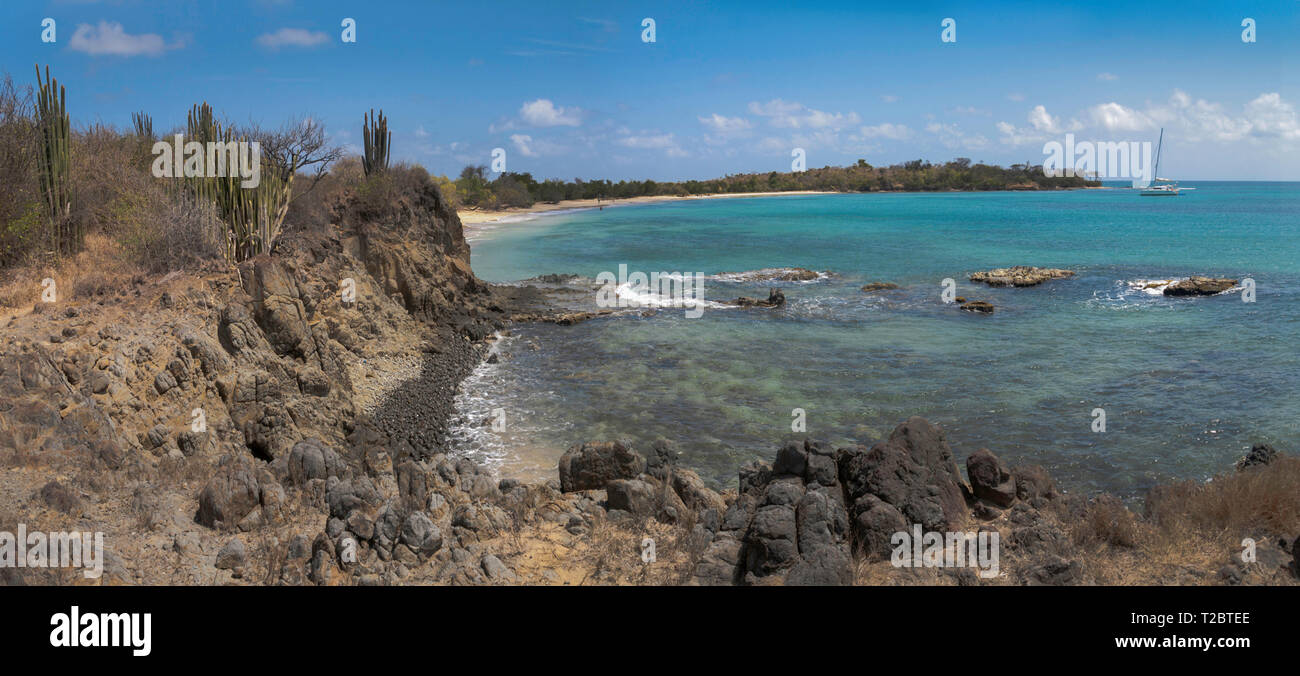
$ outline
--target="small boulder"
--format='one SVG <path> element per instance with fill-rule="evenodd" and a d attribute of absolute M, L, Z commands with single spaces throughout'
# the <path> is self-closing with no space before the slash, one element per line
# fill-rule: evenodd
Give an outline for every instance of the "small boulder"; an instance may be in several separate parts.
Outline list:
<path fill-rule="evenodd" d="M 562 492 L 570 492 L 605 488 L 606 484 L 612 480 L 633 478 L 646 470 L 646 460 L 622 441 L 608 442 L 591 442 L 572 447 L 561 456 L 558 465 Z"/>
<path fill-rule="evenodd" d="M 1016 498 L 1016 480 L 1003 462 L 987 449 L 979 449 L 967 459 L 967 470 L 973 493 L 978 497 L 1004 508 L 1008 507 Z"/>
<path fill-rule="evenodd" d="M 1200 276 L 1193 276 L 1187 279 L 1175 282 L 1165 287 L 1162 293 L 1166 296 L 1197 296 L 1214 295 L 1229 290 L 1237 285 L 1238 279 L 1204 277 Z"/>
<path fill-rule="evenodd" d="M 1278 455 L 1277 451 L 1270 445 L 1266 443 L 1260 443 L 1252 446 L 1252 450 L 1236 463 L 1236 470 L 1241 471 L 1253 467 L 1266 465 L 1272 462 Z"/>

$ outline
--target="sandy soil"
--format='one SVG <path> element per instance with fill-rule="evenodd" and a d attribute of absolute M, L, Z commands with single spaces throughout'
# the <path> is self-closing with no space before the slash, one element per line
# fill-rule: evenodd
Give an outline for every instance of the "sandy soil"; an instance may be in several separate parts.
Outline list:
<path fill-rule="evenodd" d="M 505 218 L 523 215 L 565 210 L 589 209 L 673 201 L 724 198 L 736 198 L 793 195 L 822 194 L 832 194 L 824 191 L 787 191 L 777 192 L 732 193 L 683 196 L 672 195 L 646 196 L 621 199 L 596 199 L 566 200 L 556 203 L 539 203 L 527 208 L 513 208 L 497 210 L 459 209 L 458 214 L 464 226 L 498 222 Z"/>

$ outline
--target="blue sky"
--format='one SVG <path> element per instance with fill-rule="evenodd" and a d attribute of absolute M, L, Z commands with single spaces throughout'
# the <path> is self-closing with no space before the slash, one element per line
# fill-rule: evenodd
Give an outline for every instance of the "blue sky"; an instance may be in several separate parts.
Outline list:
<path fill-rule="evenodd" d="M 849 164 L 861 158 L 878 165 L 918 158 L 940 161 L 962 156 L 1000 164 L 1044 161 L 1043 144 L 1073 134 L 1081 141 L 1147 141 L 1166 127 L 1164 174 L 1183 179 L 1300 179 L 1300 1 L 1143 3 L 893 2 L 492 2 L 281 0 L 6 0 L 0 8 L 0 67 L 21 83 L 33 82 L 33 63 L 47 64 L 67 88 L 74 125 L 98 121 L 127 129 L 132 111 L 147 110 L 159 131 L 183 123 L 190 105 L 205 100 L 230 119 L 276 125 L 297 114 L 320 118 L 338 143 L 357 148 L 363 112 L 383 107 L 394 133 L 394 158 L 422 164 L 435 173 L 456 174 L 465 164 L 489 164 L 494 147 L 506 148 L 509 169 L 546 177 L 687 179 L 751 171 L 788 171 L 795 146 L 806 150 L 808 167 Z M 357 43 L 340 42 L 344 17 L 357 20 Z M 41 21 L 54 18 L 57 42 L 41 42 Z M 941 42 L 942 21 L 956 20 L 956 43 Z M 1245 17 L 1256 20 L 1256 43 L 1241 41 Z M 656 42 L 643 43 L 641 21 L 656 20 Z"/>

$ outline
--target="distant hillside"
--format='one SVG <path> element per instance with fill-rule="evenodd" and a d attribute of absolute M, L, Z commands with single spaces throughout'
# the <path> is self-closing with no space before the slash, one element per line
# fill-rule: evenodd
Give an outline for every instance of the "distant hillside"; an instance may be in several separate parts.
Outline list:
<path fill-rule="evenodd" d="M 964 157 L 942 164 L 919 160 L 886 167 L 875 167 L 862 160 L 851 166 L 811 169 L 801 172 L 780 172 L 737 174 L 715 179 L 678 182 L 583 180 L 563 181 L 558 179 L 536 180 L 531 174 L 506 172 L 489 182 L 485 166 L 467 166 L 456 181 L 444 179 L 443 192 L 461 205 L 486 208 L 531 206 L 535 202 L 558 202 L 562 200 L 633 197 L 655 195 L 681 195 L 812 190 L 842 192 L 1037 190 L 1080 188 L 1101 184 L 1079 177 L 1048 177 L 1039 166 L 1015 164 L 1008 168 L 974 163 Z"/>

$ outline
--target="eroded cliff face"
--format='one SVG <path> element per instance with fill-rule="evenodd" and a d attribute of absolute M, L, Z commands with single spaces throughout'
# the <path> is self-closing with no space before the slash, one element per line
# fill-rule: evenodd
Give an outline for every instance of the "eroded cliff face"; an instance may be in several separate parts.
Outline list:
<path fill-rule="evenodd" d="M 396 579 L 395 557 L 406 562 L 405 573 L 441 550 L 441 534 L 510 526 L 504 508 L 474 501 L 502 497 L 496 481 L 471 463 L 453 463 L 444 455 L 446 426 L 456 385 L 479 361 L 483 340 L 504 322 L 493 291 L 473 275 L 460 223 L 432 185 L 406 191 L 381 214 L 365 214 L 344 200 L 329 227 L 285 233 L 272 252 L 230 269 L 220 265 L 157 279 L 139 278 L 115 295 L 42 303 L 7 322 L 0 348 L 0 452 L 10 469 L 0 488 L 0 528 L 104 531 L 111 556 L 110 577 L 118 581 L 209 583 L 246 573 L 254 557 L 267 566 L 278 545 L 298 565 L 258 571 L 258 582 L 337 582 L 356 579 Z M 241 532 L 240 543 L 273 542 L 236 564 L 216 556 L 231 534 Z M 36 581 L 63 581 L 66 571 L 30 571 Z M 466 581 L 486 580 L 479 554 Z"/>

